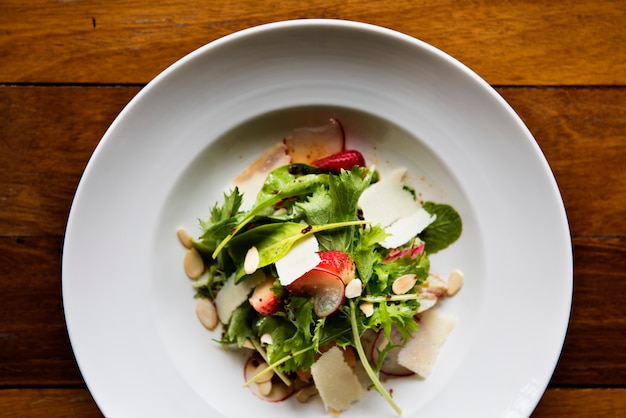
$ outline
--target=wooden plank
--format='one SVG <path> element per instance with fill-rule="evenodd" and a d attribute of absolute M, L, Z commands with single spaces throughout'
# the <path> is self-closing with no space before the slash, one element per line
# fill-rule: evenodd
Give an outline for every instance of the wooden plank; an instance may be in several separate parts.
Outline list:
<path fill-rule="evenodd" d="M 125 1 L 53 2 L 41 0 L 26 2 L 8 0 L 0 5 L 0 27 L 4 28 L 0 41 L 0 82 L 99 83 L 145 83 L 177 59 L 208 42 L 244 28 L 282 20 L 306 18 L 334 18 L 360 21 L 392 28 L 428 42 L 462 61 L 493 85 L 626 85 L 626 27 L 626 10 L 620 2 L 539 2 L 528 0 L 505 2 L 495 0 L 458 2 L 451 0 L 429 2 L 370 0 L 365 7 L 361 1 L 314 0 L 297 4 L 275 2 L 271 4 L 241 0 L 189 1 L 182 7 L 177 2 Z"/>
<path fill-rule="evenodd" d="M 619 389 L 548 389 L 542 398 L 536 409 L 532 415 L 532 418 L 585 418 L 589 417 L 600 418 L 613 418 L 626 416 L 626 389 L 621 388 Z"/>
<path fill-rule="evenodd" d="M 60 416 L 101 417 L 102 415 L 87 389 L 79 388 L 54 388 L 50 389 L 0 389 L 0 415 L 13 417 L 46 418 Z M 559 389 L 549 388 L 546 392 L 532 415 L 532 418 L 612 418 L 626 415 L 626 389 Z"/>
<path fill-rule="evenodd" d="M 0 307 L 0 387 L 8 385 L 22 385 L 81 384 L 82 379 L 71 349 L 65 325 L 61 295 L 61 267 L 62 237 L 35 238 L 5 237 L 0 239 L 0 293 L 2 300 Z"/>
<path fill-rule="evenodd" d="M 596 89 L 592 88 L 560 89 L 543 89 L 524 88 L 498 90 L 521 117 L 534 135 L 552 168 L 561 191 L 569 219 L 573 236 L 623 236 L 626 211 L 626 184 L 623 165 L 626 157 L 626 89 Z"/>
<path fill-rule="evenodd" d="M 0 308 L 0 386 L 30 386 L 40 384 L 81 384 L 82 380 L 75 363 L 65 328 L 60 295 L 60 257 L 62 237 L 0 237 L 0 294 L 4 296 Z M 626 385 L 626 312 L 623 296 L 626 292 L 626 239 L 576 238 L 574 242 L 575 270 L 575 295 L 569 330 L 562 355 L 551 382 L 557 386 L 585 385 L 594 386 L 608 385 L 617 387 Z"/>
<path fill-rule="evenodd" d="M 554 385 L 574 385 L 587 383 L 594 385 L 624 386 L 626 382 L 626 319 L 626 305 L 623 298 L 626 293 L 626 238 L 616 239 L 574 239 L 574 295 L 569 328 L 561 357 L 552 380 Z"/>
<path fill-rule="evenodd" d="M 0 172 L 0 235 L 59 235 L 63 233 L 75 190 L 90 156 L 111 122 L 128 101 L 140 90 L 136 87 L 108 88 L 0 87 Z"/>
<path fill-rule="evenodd" d="M 87 389 L 81 388 L 57 389 L 58 388 L 46 389 L 32 388 L 34 389 L 0 389 L 0 416 L 11 417 L 47 418 L 52 417 L 65 417 L 98 418 L 103 416 Z"/>
<path fill-rule="evenodd" d="M 127 102 L 139 91 L 138 87 L 6 87 L 0 87 L 0 166 L 0 235 L 63 234 L 71 202 L 82 172 L 93 150 L 111 122 Z M 626 217 L 626 205 L 615 203 L 626 201 L 626 184 L 623 180 L 623 162 L 626 156 L 626 89 L 586 88 L 569 89 L 499 88 L 498 90 L 520 115 L 538 141 L 551 165 L 562 192 L 573 236 L 618 236 L 624 234 L 623 221 Z"/>

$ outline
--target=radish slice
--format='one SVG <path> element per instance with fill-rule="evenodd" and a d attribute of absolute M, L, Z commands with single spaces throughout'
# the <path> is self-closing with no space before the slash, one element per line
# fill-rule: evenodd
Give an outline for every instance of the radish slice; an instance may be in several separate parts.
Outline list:
<path fill-rule="evenodd" d="M 278 378 L 274 376 L 271 381 L 271 389 L 267 395 L 263 395 L 257 383 L 251 383 L 248 387 L 254 395 L 260 399 L 270 402 L 280 402 L 285 400 L 295 393 L 295 388 L 292 386 L 288 386 Z M 257 373 L 257 369 L 260 364 L 264 362 L 260 355 L 255 351 L 247 360 L 244 367 L 244 378 L 246 382 L 253 377 Z"/>
<path fill-rule="evenodd" d="M 415 373 L 398 363 L 398 354 L 403 347 L 399 346 L 388 351 L 381 366 L 381 372 L 390 376 L 408 376 Z M 374 365 L 378 364 L 379 351 L 381 351 L 390 343 L 382 330 L 378 334 L 372 346 L 371 356 Z M 402 337 L 396 326 L 392 326 L 391 331 L 391 339 L 396 344 L 402 344 Z"/>
<path fill-rule="evenodd" d="M 311 297 L 314 302 L 314 311 L 318 317 L 325 317 L 335 312 L 341 305 L 345 296 L 345 285 L 340 276 L 324 269 L 313 268 L 309 271 L 286 287 L 292 293 L 298 295 L 303 295 Z"/>
<path fill-rule="evenodd" d="M 345 150 L 345 137 L 343 129 L 339 121 L 335 119 L 331 119 L 327 124 L 321 126 L 298 128 L 293 130 L 292 135 L 285 137 L 283 141 L 287 149 L 287 153 L 291 158 L 291 163 L 301 163 L 310 164 L 314 161 L 319 159 L 339 152 Z"/>

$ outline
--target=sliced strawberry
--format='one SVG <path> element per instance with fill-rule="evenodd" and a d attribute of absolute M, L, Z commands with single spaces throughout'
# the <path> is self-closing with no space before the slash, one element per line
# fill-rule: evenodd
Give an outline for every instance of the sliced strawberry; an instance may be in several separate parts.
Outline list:
<path fill-rule="evenodd" d="M 328 170 L 334 173 L 339 173 L 341 169 L 350 170 L 356 165 L 361 167 L 365 166 L 365 160 L 362 154 L 356 150 L 346 150 L 318 159 L 312 162 L 311 165 Z"/>
<path fill-rule="evenodd" d="M 355 264 L 345 252 L 338 250 L 329 250 L 317 253 L 320 257 L 321 261 L 315 268 L 327 270 L 341 277 L 341 278 L 346 285 L 355 278 L 356 271 Z"/>
<path fill-rule="evenodd" d="M 341 305 L 344 299 L 345 293 L 345 285 L 341 277 L 334 273 L 326 270 L 315 267 L 285 287 L 293 294 L 312 297 L 313 301 L 314 311 L 318 317 L 325 317 L 335 312 Z"/>
<path fill-rule="evenodd" d="M 257 285 L 249 299 L 249 301 L 253 308 L 259 313 L 267 316 L 275 314 L 281 309 L 282 305 L 280 300 L 272 290 L 275 281 L 273 277 L 271 277 Z"/>

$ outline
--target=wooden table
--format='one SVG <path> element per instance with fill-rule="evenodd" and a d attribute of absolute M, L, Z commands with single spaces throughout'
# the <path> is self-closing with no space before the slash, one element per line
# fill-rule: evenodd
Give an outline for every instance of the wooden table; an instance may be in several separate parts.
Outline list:
<path fill-rule="evenodd" d="M 179 58 L 206 43 L 237 30 L 264 23 L 295 18 L 340 18 L 382 25 L 415 36 L 451 54 L 481 75 L 511 104 L 531 130 L 552 167 L 562 193 L 571 226 L 575 259 L 573 304 L 569 330 L 557 369 L 533 417 L 626 417 L 626 85 L 626 2 L 613 1 L 442 1 L 420 2 L 413 0 L 332 1 L 324 0 L 261 2 L 247 0 L 181 1 L 81 1 L 3 0 L 0 9 L 0 416 L 100 416 L 75 363 L 65 327 L 61 294 L 61 259 L 64 230 L 73 195 L 84 167 L 105 130 L 128 101 L 153 77 Z"/>

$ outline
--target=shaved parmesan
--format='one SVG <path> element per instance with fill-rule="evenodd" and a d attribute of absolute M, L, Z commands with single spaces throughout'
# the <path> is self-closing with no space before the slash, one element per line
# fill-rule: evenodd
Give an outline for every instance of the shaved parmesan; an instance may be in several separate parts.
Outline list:
<path fill-rule="evenodd" d="M 363 191 L 359 199 L 358 204 L 363 213 L 364 219 L 385 228 L 400 218 L 411 214 L 417 210 L 420 206 L 414 199 L 412 194 L 405 190 L 403 180 L 407 170 L 403 168 L 394 171 Z"/>
<path fill-rule="evenodd" d="M 324 404 L 327 410 L 338 411 L 343 411 L 349 408 L 352 403 L 358 400 L 362 397 L 364 390 L 357 376 L 354 371 L 345 361 L 343 352 L 337 347 L 333 346 L 318 359 L 311 367 L 311 372 L 315 385 Z"/>
<path fill-rule="evenodd" d="M 441 348 L 456 324 L 455 318 L 451 316 L 443 314 L 436 309 L 432 309 L 424 312 L 420 317 L 419 329 L 412 336 L 398 354 L 398 363 L 402 366 L 412 371 L 423 378 L 428 377 L 432 370 Z"/>
<path fill-rule="evenodd" d="M 436 215 L 432 215 L 422 208 L 421 207 L 410 215 L 401 218 L 397 220 L 384 230 L 389 234 L 381 244 L 384 248 L 395 248 L 401 246 L 420 233 L 436 219 Z"/>
<path fill-rule="evenodd" d="M 223 324 L 228 323 L 232 314 L 236 308 L 248 298 L 249 294 L 257 284 L 266 279 L 265 273 L 258 269 L 258 271 L 236 285 L 234 279 L 234 275 L 229 278 L 217 295 L 214 301 L 216 306 L 218 317 Z"/>
<path fill-rule="evenodd" d="M 318 253 L 319 249 L 318 243 L 314 235 L 311 235 L 298 241 L 289 251 L 285 256 L 276 261 L 275 265 L 281 286 L 287 286 L 320 263 L 321 259 Z"/>
<path fill-rule="evenodd" d="M 390 174 L 371 186 L 363 192 L 358 202 L 363 214 L 364 219 L 382 227 L 390 235 L 380 244 L 386 248 L 396 248 L 406 243 L 420 233 L 435 220 L 435 216 L 430 214 L 422 208 L 420 203 L 416 201 L 413 195 L 405 189 L 404 178 L 406 174 L 406 169 L 402 168 L 394 171 Z"/>

